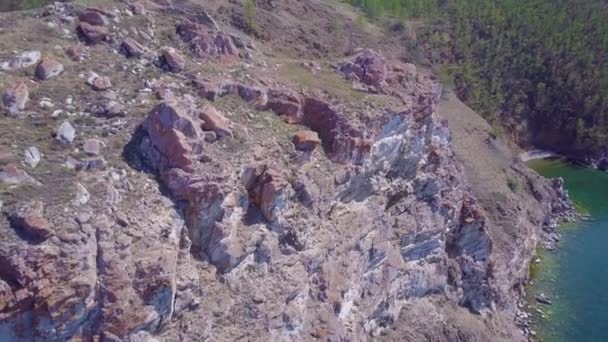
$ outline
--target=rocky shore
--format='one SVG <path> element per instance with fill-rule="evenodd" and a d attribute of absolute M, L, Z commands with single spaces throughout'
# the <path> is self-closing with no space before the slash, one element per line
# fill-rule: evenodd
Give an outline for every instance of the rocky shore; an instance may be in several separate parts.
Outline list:
<path fill-rule="evenodd" d="M 0 87 L 2 94 L 0 177 L 2 221 L 0 239 L 0 338 L 4 341 L 132 341 L 269 340 L 273 341 L 352 340 L 521 341 L 532 335 L 518 306 L 537 243 L 551 249 L 559 239 L 558 222 L 573 217 L 571 203 L 559 180 L 548 181 L 529 170 L 497 141 L 486 139 L 484 122 L 463 124 L 482 127 L 469 137 L 484 140 L 476 159 L 470 161 L 464 132 L 449 115 L 463 115 L 461 110 L 442 114 L 441 86 L 435 76 L 411 63 L 395 47 L 403 37 L 389 37 L 376 26 L 358 27 L 350 7 L 303 1 L 257 1 L 253 19 L 240 2 L 211 1 L 96 1 L 57 3 L 38 10 L 0 14 Z M 482 156 L 498 159 L 487 165 Z"/>

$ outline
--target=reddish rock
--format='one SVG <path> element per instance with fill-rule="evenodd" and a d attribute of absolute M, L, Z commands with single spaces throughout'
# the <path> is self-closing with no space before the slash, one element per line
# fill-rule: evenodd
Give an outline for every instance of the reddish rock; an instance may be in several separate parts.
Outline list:
<path fill-rule="evenodd" d="M 13 164 L 8 164 L 0 168 L 0 183 L 11 185 L 17 185 L 23 183 L 28 183 L 36 185 L 40 184 L 30 176 L 23 170 L 19 168 Z"/>
<path fill-rule="evenodd" d="M 79 21 L 82 23 L 86 23 L 95 26 L 107 26 L 109 22 L 108 21 L 108 20 L 103 14 L 96 10 L 86 10 L 86 11 L 79 15 Z"/>
<path fill-rule="evenodd" d="M 387 78 L 387 64 L 385 59 L 379 51 L 368 49 L 361 52 L 351 61 L 342 64 L 340 70 L 345 74 L 348 79 L 358 81 L 370 86 L 380 87 Z"/>
<path fill-rule="evenodd" d="M 52 233 L 49 222 L 43 217 L 43 204 L 40 202 L 34 202 L 22 209 L 12 217 L 12 223 L 15 229 L 29 238 L 40 241 L 46 240 Z"/>
<path fill-rule="evenodd" d="M 124 50 L 127 57 L 131 57 L 138 58 L 142 56 L 145 52 L 145 48 L 143 45 L 131 38 L 127 38 L 122 42 L 121 46 Z"/>
<path fill-rule="evenodd" d="M 371 154 L 371 148 L 373 144 L 371 140 L 359 137 L 355 137 L 344 134 L 340 134 L 335 137 L 332 145 L 331 154 L 332 160 L 342 163 L 352 163 L 358 165 L 363 164 L 364 160 Z"/>
<path fill-rule="evenodd" d="M 199 114 L 199 118 L 204 121 L 201 126 L 204 130 L 211 131 L 215 132 L 219 138 L 223 137 L 232 133 L 229 126 L 228 121 L 225 117 L 216 110 L 214 106 L 210 104 L 206 104 Z"/>
<path fill-rule="evenodd" d="M 81 22 L 78 26 L 79 31 L 88 43 L 95 44 L 100 42 L 104 40 L 109 34 L 107 28 L 102 26 L 95 26 L 85 22 Z"/>
<path fill-rule="evenodd" d="M 64 70 L 63 65 L 53 59 L 47 58 L 43 58 L 41 62 L 38 65 L 35 72 L 36 77 L 41 80 L 46 80 L 57 76 L 61 74 Z"/>
<path fill-rule="evenodd" d="M 242 174 L 242 181 L 249 193 L 252 203 L 257 206 L 268 221 L 275 221 L 281 219 L 281 214 L 288 208 L 289 200 L 292 190 L 289 183 L 276 171 L 271 169 L 265 166 L 250 167 L 245 169 Z"/>
<path fill-rule="evenodd" d="M 307 130 L 308 131 L 300 131 L 295 134 L 293 138 L 293 142 L 296 148 L 296 149 L 304 151 L 312 151 L 315 147 L 321 143 L 321 140 L 316 132 Z"/>
<path fill-rule="evenodd" d="M 183 70 L 185 66 L 185 61 L 183 57 L 172 48 L 164 48 L 162 51 L 162 56 L 165 63 L 168 69 L 173 72 L 179 72 Z"/>
<path fill-rule="evenodd" d="M 238 50 L 229 35 L 223 32 L 214 30 L 210 30 L 205 26 L 195 22 L 187 21 L 177 26 L 177 32 L 184 42 L 188 43 L 191 51 L 200 58 L 215 57 L 219 57 L 236 58 L 238 55 Z"/>
<path fill-rule="evenodd" d="M 27 85 L 24 81 L 16 84 L 12 87 L 5 90 L 3 94 L 3 104 L 5 109 L 9 115 L 14 116 L 18 114 L 25 109 L 25 107 L 29 99 L 29 90 Z"/>
<path fill-rule="evenodd" d="M 173 168 L 188 169 L 190 164 L 193 162 L 191 156 L 192 148 L 188 140 L 190 139 L 197 140 L 201 138 L 201 123 L 192 110 L 186 106 L 175 101 L 167 101 L 156 106 L 148 115 L 142 126 L 148 137 L 148 142 L 149 146 L 142 146 L 142 148 L 149 158 L 154 159 L 156 163 L 156 167 L 162 170 L 167 170 Z"/>
<path fill-rule="evenodd" d="M 112 84 L 110 80 L 107 76 L 101 76 L 94 74 L 87 80 L 87 82 L 94 90 L 98 91 L 102 91 L 110 89 L 112 86 Z"/>
<path fill-rule="evenodd" d="M 79 43 L 67 47 L 65 50 L 66 55 L 72 60 L 75 61 L 82 61 L 86 56 L 86 50 L 85 46 Z"/>
<path fill-rule="evenodd" d="M 294 91 L 286 89 L 278 89 L 276 90 L 271 90 L 268 95 L 267 108 L 279 115 L 288 123 L 299 123 L 301 119 L 302 105 L 303 99 L 299 94 Z"/>

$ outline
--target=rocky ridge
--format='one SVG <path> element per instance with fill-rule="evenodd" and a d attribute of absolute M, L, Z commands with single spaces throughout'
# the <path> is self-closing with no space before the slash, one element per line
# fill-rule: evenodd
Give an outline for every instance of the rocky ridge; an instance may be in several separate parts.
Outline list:
<path fill-rule="evenodd" d="M 355 50 L 350 56 L 320 65 L 272 58 L 273 40 L 253 44 L 253 40 L 193 3 L 178 12 L 161 1 L 137 2 L 92 8 L 58 3 L 42 11 L 48 28 L 59 30 L 57 41 L 66 45 L 64 57 L 20 53 L 9 58 L 3 103 L 7 116 L 2 118 L 4 127 L 34 124 L 27 133 L 14 132 L 16 145 L 1 159 L 0 184 L 7 197 L 0 253 L 0 336 L 8 341 L 59 340 L 73 339 L 115 341 L 234 340 L 244 337 L 251 340 L 363 340 L 394 339 L 390 332 L 405 328 L 408 338 L 442 340 L 508 340 L 524 338 L 514 327 L 513 281 L 497 270 L 505 267 L 496 250 L 490 218 L 468 186 L 462 167 L 453 154 L 448 123 L 437 116 L 440 88 L 435 77 L 382 52 L 380 48 Z M 549 228 L 569 206 L 560 184 L 538 184 L 535 191 L 547 202 Z M 38 142 L 41 162 L 21 164 L 14 158 L 22 138 L 24 144 Z M 232 23 L 239 17 L 240 6 L 216 7 L 212 1 L 207 5 L 221 18 L 228 11 Z M 300 4 L 304 10 L 323 16 L 334 9 L 322 4 Z M 444 318 L 457 315 L 468 318 L 447 325 Z M 175 36 L 168 35 L 155 24 L 161 20 Z M 333 85 L 327 88 L 313 86 L 318 80 Z"/>

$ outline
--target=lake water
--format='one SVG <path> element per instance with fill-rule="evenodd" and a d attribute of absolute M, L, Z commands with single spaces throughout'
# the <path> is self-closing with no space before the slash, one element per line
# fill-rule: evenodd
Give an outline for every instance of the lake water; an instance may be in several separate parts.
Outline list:
<path fill-rule="evenodd" d="M 0 12 L 6 12 L 10 11 L 30 9 L 43 6 L 50 3 L 55 2 L 52 0 L 0 0 Z"/>
<path fill-rule="evenodd" d="M 573 201 L 581 212 L 591 215 L 591 220 L 567 225 L 562 228 L 562 241 L 558 250 L 554 252 L 540 252 L 542 262 L 534 266 L 533 285 L 529 287 L 530 303 L 534 301 L 534 295 L 542 292 L 553 301 L 552 306 L 533 304 L 545 312 L 546 320 L 537 320 L 538 340 L 555 342 L 570 341 L 593 342 L 608 341 L 608 254 L 608 173 L 571 165 L 555 160 L 534 160 L 527 164 L 546 177 L 562 177 Z"/>

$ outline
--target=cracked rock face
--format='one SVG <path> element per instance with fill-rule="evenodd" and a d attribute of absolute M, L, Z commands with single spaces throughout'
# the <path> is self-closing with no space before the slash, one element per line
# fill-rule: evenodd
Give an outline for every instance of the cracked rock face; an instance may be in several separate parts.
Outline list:
<path fill-rule="evenodd" d="M 495 296 L 491 267 L 492 241 L 487 233 L 483 211 L 462 185 L 461 171 L 450 149 L 450 135 L 445 122 L 439 122 L 435 116 L 436 100 L 433 84 L 429 82 L 417 96 L 424 98 L 402 111 L 379 111 L 367 122 L 350 119 L 339 109 L 325 100 L 286 92 L 291 95 L 264 94 L 268 108 L 312 130 L 306 132 L 317 143 L 322 143 L 328 158 L 320 169 L 311 167 L 315 159 L 278 160 L 268 163 L 258 161 L 248 152 L 226 155 L 221 141 L 205 142 L 205 129 L 219 134 L 229 129 L 229 122 L 217 115 L 210 104 L 201 105 L 183 100 L 163 102 L 150 111 L 133 143 L 145 165 L 155 172 L 183 213 L 193 254 L 200 262 L 212 264 L 226 283 L 218 286 L 237 286 L 238 290 L 234 292 L 232 310 L 254 310 L 247 320 L 255 325 L 249 336 L 282 340 L 314 338 L 351 338 L 355 336 L 378 336 L 400 317 L 402 309 L 422 299 L 447 297 L 455 303 L 479 313 L 491 310 Z M 217 86 L 219 96 L 229 93 L 237 94 L 249 104 L 247 93 L 236 86 Z M 218 339 L 231 339 L 232 329 L 205 333 Z M 214 320 L 203 308 L 189 313 L 193 317 Z M 338 177 L 343 167 L 352 168 L 352 176 Z M 207 93 L 211 86 L 204 85 L 204 98 L 217 99 Z M 256 146 L 245 138 L 244 146 Z M 235 331 L 244 328 L 236 323 Z M 298 144 L 306 141 L 300 136 Z"/>
<path fill-rule="evenodd" d="M 35 341 L 237 341 L 375 341 L 380 340 L 487 341 L 516 339 L 513 292 L 520 291 L 539 234 L 530 223 L 506 233 L 495 227 L 496 217 L 470 184 L 452 150 L 451 134 L 446 122 L 437 116 L 440 87 L 432 76 L 396 59 L 362 31 L 353 36 L 375 49 L 359 50 L 332 69 L 327 60 L 306 61 L 301 58 L 318 55 L 336 36 L 318 28 L 340 13 L 318 1 L 257 1 L 261 42 L 239 30 L 241 2 L 229 1 L 216 8 L 184 1 L 116 1 L 104 8 L 83 7 L 79 2 L 56 3 L 43 10 L 46 25 L 39 25 L 40 15 L 23 15 L 31 27 L 4 28 L 9 36 L 35 35 L 56 28 L 60 34 L 46 35 L 39 48 L 54 46 L 65 53 L 65 69 L 38 56 L 55 56 L 47 51 L 22 58 L 17 69 L 4 70 L 3 109 L 9 126 L 0 154 L 0 209 L 5 219 L 0 236 L 0 341 Z M 568 201 L 559 181 L 550 186 L 543 180 L 530 181 L 529 188 L 544 209 L 533 208 L 539 225 L 556 226 L 555 214 L 568 209 Z M 48 81 L 33 82 L 36 62 Z M 27 105 L 30 93 L 41 106 Z M 528 207 L 505 217 L 529 214 Z M 290 49 L 298 58 L 283 58 Z M 336 46 L 335 57 L 344 53 Z"/>

